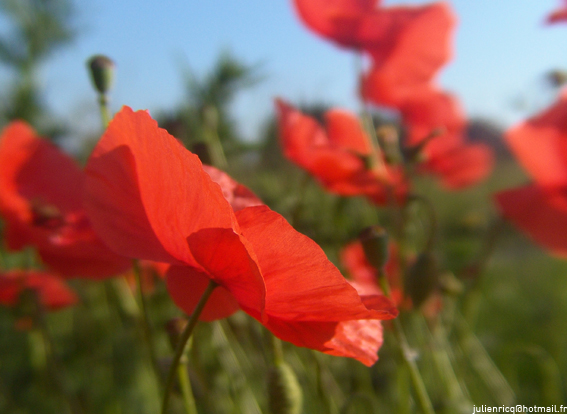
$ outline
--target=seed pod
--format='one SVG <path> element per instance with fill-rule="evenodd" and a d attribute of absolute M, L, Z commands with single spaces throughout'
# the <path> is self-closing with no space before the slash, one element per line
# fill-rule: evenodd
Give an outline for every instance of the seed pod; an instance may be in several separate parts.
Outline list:
<path fill-rule="evenodd" d="M 404 291 L 406 295 L 410 297 L 415 308 L 419 308 L 439 286 L 439 276 L 437 262 L 436 258 L 429 250 L 420 254 L 415 262 L 408 270 L 405 275 L 404 282 Z"/>
<path fill-rule="evenodd" d="M 301 388 L 293 371 L 289 365 L 282 361 L 276 363 L 270 370 L 268 380 L 269 404 L 271 414 L 300 414 L 302 410 L 303 397 Z"/>

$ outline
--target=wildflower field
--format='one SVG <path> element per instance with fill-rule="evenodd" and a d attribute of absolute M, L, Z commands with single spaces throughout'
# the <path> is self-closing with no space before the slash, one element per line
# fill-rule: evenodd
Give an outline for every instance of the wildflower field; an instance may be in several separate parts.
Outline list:
<path fill-rule="evenodd" d="M 232 54 L 222 54 L 206 78 L 190 77 L 187 102 L 173 110 L 156 113 L 111 100 L 121 57 L 93 54 L 86 63 L 101 126 L 88 136 L 75 137 L 72 151 L 68 145 L 69 128 L 56 121 L 43 101 L 36 77 L 42 61 L 75 36 L 67 25 L 68 1 L 0 0 L 0 10 L 13 31 L 0 39 L 0 62 L 17 74 L 0 97 L 0 413 L 140 414 L 145 413 L 345 414 L 352 413 L 472 413 L 498 406 L 501 412 L 560 412 L 567 400 L 567 261 L 567 97 L 565 73 L 555 69 L 547 75 L 554 98 L 505 131 L 487 121 L 469 119 L 458 96 L 444 88 L 438 75 L 453 58 L 458 18 L 450 2 L 387 5 L 378 0 L 286 0 L 308 36 L 317 36 L 340 50 L 353 52 L 359 111 L 318 103 L 293 102 L 284 89 L 273 100 L 272 116 L 266 121 L 260 139 L 252 142 L 240 138 L 229 103 L 246 87 L 264 80 Z M 566 2 L 539 19 L 546 22 L 542 30 L 554 30 L 567 22 Z"/>

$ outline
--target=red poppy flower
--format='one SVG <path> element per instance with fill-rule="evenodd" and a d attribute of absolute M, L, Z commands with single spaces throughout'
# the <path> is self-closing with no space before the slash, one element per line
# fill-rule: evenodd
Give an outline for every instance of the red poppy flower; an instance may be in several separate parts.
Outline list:
<path fill-rule="evenodd" d="M 56 310 L 73 305 L 78 302 L 77 296 L 65 283 L 61 278 L 52 274 L 44 272 L 28 271 L 9 271 L 0 273 L 0 304 L 11 307 L 17 304 L 22 291 L 28 289 L 36 291 L 40 302 L 47 310 Z"/>
<path fill-rule="evenodd" d="M 340 252 L 340 261 L 351 278 L 354 285 L 368 294 L 383 294 L 377 282 L 378 273 L 377 269 L 370 264 L 367 259 L 361 242 L 357 240 L 346 245 Z M 404 300 L 399 263 L 396 259 L 397 255 L 397 246 L 391 242 L 389 245 L 389 257 L 384 270 L 390 286 L 392 298 L 396 306 L 400 306 Z"/>
<path fill-rule="evenodd" d="M 378 284 L 378 270 L 369 263 L 365 255 L 363 247 L 361 242 L 357 240 L 346 245 L 342 250 L 340 254 L 340 261 L 346 270 L 348 275 L 352 278 L 351 284 L 356 287 L 360 294 L 382 294 L 382 291 Z M 388 281 L 391 291 L 391 297 L 395 304 L 402 309 L 410 309 L 413 307 L 411 299 L 405 296 L 403 286 L 400 264 L 398 260 L 398 247 L 393 243 L 389 243 L 389 258 L 384 268 L 385 275 Z M 433 318 L 438 314 L 442 306 L 442 297 L 436 290 L 420 307 L 425 316 Z"/>
<path fill-rule="evenodd" d="M 555 10 L 547 16 L 546 23 L 548 24 L 552 24 L 556 23 L 565 22 L 567 21 L 567 1 L 563 0 L 565 1 L 562 1 L 563 5 L 559 8 Z"/>
<path fill-rule="evenodd" d="M 364 99 L 381 106 L 387 106 L 397 108 L 409 97 L 423 89 L 428 88 L 438 71 L 452 58 L 452 34 L 456 19 L 448 3 L 434 3 L 429 5 L 408 7 L 395 7 L 379 11 L 388 19 L 388 27 L 380 41 L 372 45 L 368 45 L 365 49 L 372 57 L 372 66 L 362 78 L 361 87 L 361 93 Z"/>
<path fill-rule="evenodd" d="M 313 118 L 303 114 L 283 101 L 278 99 L 276 103 L 279 120 L 280 137 L 286 157 L 316 177 L 325 188 L 331 192 L 344 196 L 365 195 L 376 203 L 382 204 L 388 201 L 388 186 L 393 190 L 397 199 L 403 199 L 407 190 L 407 185 L 404 181 L 402 171 L 385 165 L 382 155 L 375 152 L 366 133 L 355 116 L 347 112 L 339 110 L 331 110 L 326 113 L 326 131 Z"/>
<path fill-rule="evenodd" d="M 421 152 L 425 159 L 419 166 L 420 171 L 438 176 L 445 187 L 451 190 L 463 188 L 479 182 L 487 177 L 493 168 L 494 160 L 492 151 L 487 145 L 479 143 L 475 144 L 467 143 L 464 138 L 466 123 L 466 118 L 458 100 L 451 94 L 430 87 L 423 89 L 406 100 L 400 108 L 402 122 L 407 131 L 406 145 L 410 147 L 424 144 L 424 140 L 428 140 Z M 437 134 L 434 138 L 430 137 Z"/>
<path fill-rule="evenodd" d="M 373 358 L 363 340 L 342 329 L 350 321 L 387 319 L 396 316 L 396 310 L 388 300 L 380 296 L 360 297 L 312 240 L 294 230 L 281 216 L 262 205 L 247 206 L 236 212 L 225 198 L 220 187 L 203 168 L 197 156 L 188 151 L 144 112 L 134 112 L 126 107 L 117 114 L 91 155 L 87 167 L 87 209 L 96 229 L 112 248 L 126 256 L 172 263 L 166 277 L 168 290 L 179 307 L 190 314 L 210 279 L 218 283 L 202 315 L 202 319 L 211 320 L 229 316 L 240 308 L 254 317 L 281 339 L 330 354 L 356 358 L 366 364 Z M 241 189 L 235 192 L 249 199 L 250 193 Z"/>
<path fill-rule="evenodd" d="M 6 222 L 6 240 L 9 247 L 17 250 L 29 245 L 36 247 L 43 261 L 52 269 L 65 276 L 80 276 L 100 278 L 114 275 L 127 269 L 130 264 L 129 260 L 115 254 L 98 238 L 92 229 L 83 209 L 82 198 L 84 183 L 84 174 L 70 157 L 64 154 L 49 142 L 38 137 L 30 127 L 22 122 L 13 122 L 4 130 L 0 139 L 0 213 Z"/>
<path fill-rule="evenodd" d="M 567 227 L 567 90 L 564 90 L 555 104 L 544 112 L 510 129 L 505 135 L 506 141 L 520 162 L 532 177 L 536 183 L 521 188 L 504 191 L 496 194 L 496 201 L 503 215 L 540 244 L 555 254 L 567 257 L 567 239 L 565 231 Z"/>

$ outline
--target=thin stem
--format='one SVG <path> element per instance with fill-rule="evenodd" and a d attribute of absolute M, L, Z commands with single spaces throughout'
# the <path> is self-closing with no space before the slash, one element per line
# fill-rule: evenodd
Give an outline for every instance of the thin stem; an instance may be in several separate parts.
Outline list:
<path fill-rule="evenodd" d="M 191 386 L 187 368 L 187 361 L 183 359 L 177 368 L 177 374 L 184 403 L 186 414 L 197 414 L 196 406 Z"/>
<path fill-rule="evenodd" d="M 137 287 L 140 305 L 142 312 L 142 323 L 144 332 L 144 336 L 148 349 L 151 362 L 158 384 L 162 384 L 162 378 L 154 345 L 152 328 L 150 322 L 146 299 L 143 291 L 140 266 L 138 261 L 134 260 L 133 263 L 133 271 L 135 276 Z"/>
<path fill-rule="evenodd" d="M 406 204 L 406 208 L 410 202 L 417 202 L 424 206 L 428 215 L 429 221 L 429 232 L 424 250 L 425 251 L 431 251 L 435 242 L 437 234 L 438 228 L 438 222 L 435 210 L 429 199 L 421 195 L 415 194 L 411 194 L 408 198 L 408 204 Z"/>
<path fill-rule="evenodd" d="M 435 414 L 432 404 L 428 395 L 427 390 L 415 361 L 414 353 L 409 344 L 406 337 L 400 320 L 397 318 L 392 321 L 395 335 L 403 358 L 409 370 L 411 380 L 417 395 L 417 402 L 421 409 L 423 414 Z M 380 270 L 379 275 L 379 281 L 384 293 L 389 298 L 391 290 L 384 272 Z"/>
<path fill-rule="evenodd" d="M 198 319 L 214 289 L 218 286 L 217 283 L 211 280 L 208 285 L 189 319 L 184 331 L 180 335 L 176 348 L 175 354 L 172 360 L 170 368 L 167 377 L 161 413 L 166 414 L 169 402 L 169 398 L 174 382 L 175 374 L 181 358 L 184 353 L 186 345 L 198 321 Z"/>
<path fill-rule="evenodd" d="M 109 107 L 109 99 L 107 95 L 105 94 L 100 94 L 99 97 L 99 108 L 100 110 L 103 127 L 105 129 L 107 128 L 111 118 Z"/>
<path fill-rule="evenodd" d="M 35 295 L 35 319 L 37 328 L 39 331 L 44 344 L 44 348 L 46 353 L 47 365 L 48 374 L 65 397 L 69 409 L 72 414 L 79 414 L 83 413 L 80 403 L 75 394 L 70 391 L 64 378 L 63 377 L 63 372 L 59 358 L 55 353 L 55 349 L 54 342 L 47 325 L 45 318 L 45 311 L 37 295 Z"/>
<path fill-rule="evenodd" d="M 394 333 L 398 341 L 403 358 L 409 370 L 411 380 L 414 386 L 417 396 L 417 402 L 424 414 L 435 414 L 432 404 L 430 400 L 424 383 L 418 368 L 411 348 L 408 343 L 400 321 L 397 318 L 393 320 Z"/>

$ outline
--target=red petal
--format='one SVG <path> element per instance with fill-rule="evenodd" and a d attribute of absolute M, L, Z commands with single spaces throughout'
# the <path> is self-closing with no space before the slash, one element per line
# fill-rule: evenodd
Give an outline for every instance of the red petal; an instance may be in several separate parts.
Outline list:
<path fill-rule="evenodd" d="M 447 3 L 434 3 L 429 5 L 412 7 L 404 6 L 381 9 L 380 14 L 376 13 L 371 19 L 380 19 L 373 24 L 388 25 L 384 35 L 373 44 L 369 43 L 363 47 L 374 57 L 373 68 L 363 81 L 362 93 L 365 98 L 380 105 L 397 107 L 406 99 L 426 84 L 432 81 L 439 69 L 449 61 L 452 55 L 452 33 L 456 20 L 453 12 Z"/>
<path fill-rule="evenodd" d="M 567 189 L 546 190 L 536 185 L 504 191 L 496 194 L 496 201 L 504 217 L 511 221 L 536 242 L 558 256 L 567 257 Z"/>
<path fill-rule="evenodd" d="M 426 147 L 426 151 L 430 156 L 433 155 L 431 149 L 436 146 L 440 146 L 449 141 L 454 140 L 462 134 L 466 126 L 466 116 L 457 98 L 452 94 L 438 90 L 432 87 L 429 87 L 414 94 L 401 105 L 400 110 L 404 126 L 409 129 L 407 143 L 409 145 L 416 145 L 420 143 L 436 129 L 441 131 L 442 135 L 433 139 Z"/>
<path fill-rule="evenodd" d="M 371 35 L 370 33 L 365 33 L 361 30 L 362 20 L 364 16 L 374 11 L 380 0 L 294 0 L 295 7 L 300 17 L 309 28 L 320 35 L 336 42 L 340 45 L 348 47 L 359 47 L 364 40 L 364 37 Z M 373 28 L 372 32 L 376 32 L 380 27 Z"/>
<path fill-rule="evenodd" d="M 544 186 L 561 186 L 567 184 L 567 90 L 564 90 L 557 103 L 543 113 L 508 130 L 505 137 L 508 144 L 518 159 L 533 177 L 535 181 Z"/>
<path fill-rule="evenodd" d="M 264 311 L 266 292 L 266 287 L 258 266 L 256 257 L 248 241 L 230 229 L 203 229 L 189 236 L 187 240 L 190 248 L 196 261 L 207 273 L 209 277 L 229 291 L 236 299 L 240 306 L 247 312 L 256 317 L 261 319 Z M 270 244 L 274 242 L 267 238 L 263 243 Z"/>
<path fill-rule="evenodd" d="M 144 111 L 134 112 L 125 106 L 116 116 L 94 150 L 87 165 L 87 208 L 96 230 L 113 249 L 126 256 L 173 263 L 178 262 L 195 263 L 185 241 L 190 234 L 207 227 L 232 228 L 235 224 L 232 210 L 223 196 L 220 188 L 203 169 L 198 157 L 188 151 L 174 138 L 164 130 L 157 127 L 157 123 Z"/>
<path fill-rule="evenodd" d="M 368 136 L 362 127 L 357 117 L 350 113 L 342 110 L 333 109 L 326 112 L 325 116 L 329 145 L 344 151 L 350 151 L 355 154 L 362 155 L 370 155 L 373 150 Z"/>
<path fill-rule="evenodd" d="M 66 276 L 82 276 L 98 278 L 111 276 L 128 269 L 130 261 L 111 252 L 94 233 L 83 211 L 82 196 L 85 176 L 73 160 L 47 141 L 37 137 L 34 131 L 23 122 L 14 122 L 7 127 L 0 140 L 0 210 L 6 219 L 7 228 L 6 233 L 8 245 L 12 248 L 19 249 L 27 245 L 35 245 L 44 261 L 53 269 Z M 42 218 L 43 210 L 48 210 L 57 217 L 55 219 Z"/>
<path fill-rule="evenodd" d="M 477 183 L 487 178 L 494 166 L 494 158 L 492 150 L 489 146 L 482 144 L 476 144 L 472 145 L 464 145 L 437 158 L 428 163 L 428 169 L 440 176 L 443 184 L 448 190 L 457 190 Z"/>
<path fill-rule="evenodd" d="M 331 355 L 355 358 L 366 366 L 372 366 L 378 359 L 377 353 L 383 342 L 383 330 L 381 322 L 377 320 L 357 320 L 341 322 L 337 325 L 333 338 L 325 344 L 331 349 L 325 352 Z"/>
<path fill-rule="evenodd" d="M 23 289 L 31 289 L 36 291 L 41 304 L 50 310 L 55 310 L 74 305 L 78 302 L 78 298 L 74 292 L 67 286 L 63 280 L 56 276 L 48 273 L 42 272 L 10 271 L 0 275 L 0 303 L 9 306 L 15 306 Z"/>
<path fill-rule="evenodd" d="M 309 238 L 295 231 L 283 217 L 264 206 L 246 208 L 236 214 L 244 236 L 254 248 L 266 285 L 266 313 L 270 319 L 274 317 L 282 320 L 297 321 L 301 320 L 322 322 L 327 321 L 336 322 L 355 319 L 389 319 L 396 316 L 392 309 L 369 310 L 362 302 L 355 289 L 351 287 L 338 270 L 328 259 L 319 246 Z"/>
<path fill-rule="evenodd" d="M 220 186 L 224 197 L 229 203 L 234 211 L 238 211 L 246 207 L 260 205 L 264 204 L 253 192 L 243 185 L 235 181 L 227 174 L 211 166 L 203 165 L 203 169 L 210 176 L 212 180 Z"/>
<path fill-rule="evenodd" d="M 167 287 L 170 294 L 175 303 L 185 312 L 190 315 L 193 311 L 211 280 L 207 275 L 194 268 L 187 266 L 174 266 L 169 267 L 166 277 Z M 205 321 L 211 321 L 227 317 L 239 310 L 238 303 L 232 294 L 221 285 L 214 290 L 201 314 L 199 319 Z"/>

